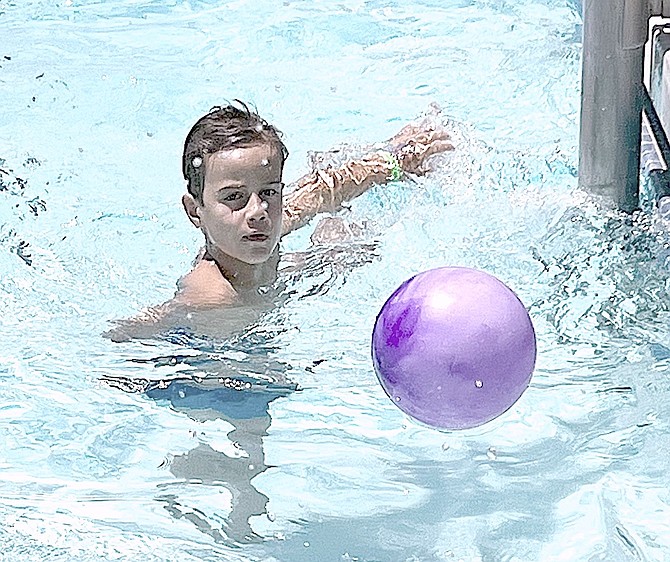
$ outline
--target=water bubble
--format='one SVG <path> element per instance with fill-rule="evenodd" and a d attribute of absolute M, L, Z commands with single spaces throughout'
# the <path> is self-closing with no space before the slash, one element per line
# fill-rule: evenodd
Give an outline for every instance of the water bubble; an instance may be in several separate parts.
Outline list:
<path fill-rule="evenodd" d="M 442 444 L 442 449 L 443 451 L 447 451 L 450 447 L 448 443 L 447 444 L 446 442 Z"/>
<path fill-rule="evenodd" d="M 271 512 L 267 512 L 266 515 L 268 520 L 272 522 L 273 522 L 277 519 L 276 518 L 275 514 Z"/>
<path fill-rule="evenodd" d="M 487 451 L 486 456 L 491 460 L 496 460 L 497 458 L 497 451 L 495 447 L 491 446 Z"/>
<path fill-rule="evenodd" d="M 484 387 L 483 386 L 483 382 L 480 380 L 475 380 L 475 387 L 480 388 Z"/>
<path fill-rule="evenodd" d="M 307 541 L 306 540 L 303 544 L 304 547 L 309 547 L 310 545 L 311 544 Z"/>
<path fill-rule="evenodd" d="M 183 390 L 179 390 L 178 394 L 179 398 L 184 399 L 186 395 L 184 391 Z"/>

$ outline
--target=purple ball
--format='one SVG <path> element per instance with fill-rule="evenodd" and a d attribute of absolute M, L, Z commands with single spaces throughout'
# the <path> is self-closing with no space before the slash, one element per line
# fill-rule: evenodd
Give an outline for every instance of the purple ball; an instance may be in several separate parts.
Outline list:
<path fill-rule="evenodd" d="M 399 408 L 412 417 L 431 426 L 444 429 L 462 429 L 476 427 L 499 416 L 513 405 L 529 385 L 536 359 L 536 341 L 532 322 L 524 306 L 514 292 L 492 275 L 473 269 L 461 267 L 444 267 L 423 272 L 404 282 L 385 303 L 376 320 L 372 337 L 372 360 L 379 380 L 386 393 Z"/>

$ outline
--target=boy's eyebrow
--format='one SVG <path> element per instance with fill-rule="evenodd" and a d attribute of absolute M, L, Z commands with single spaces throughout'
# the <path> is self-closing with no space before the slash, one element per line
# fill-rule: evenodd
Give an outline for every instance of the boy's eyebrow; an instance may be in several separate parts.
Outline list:
<path fill-rule="evenodd" d="M 242 183 L 234 183 L 232 184 L 224 185 L 217 189 L 217 193 L 225 190 L 242 189 L 247 188 L 246 184 Z M 263 185 L 282 185 L 283 181 L 277 180 L 279 181 L 271 181 Z"/>

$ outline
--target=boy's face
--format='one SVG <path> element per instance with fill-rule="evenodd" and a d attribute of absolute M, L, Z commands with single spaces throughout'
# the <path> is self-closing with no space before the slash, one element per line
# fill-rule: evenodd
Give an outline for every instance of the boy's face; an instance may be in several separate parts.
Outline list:
<path fill-rule="evenodd" d="M 216 253 L 220 252 L 248 264 L 259 264 L 267 261 L 274 251 L 280 238 L 282 225 L 282 160 L 276 148 L 269 143 L 220 151 L 204 157 L 204 186 L 201 203 L 188 195 L 184 196 L 184 205 L 193 224 L 202 230 L 206 238 L 208 249 Z"/>

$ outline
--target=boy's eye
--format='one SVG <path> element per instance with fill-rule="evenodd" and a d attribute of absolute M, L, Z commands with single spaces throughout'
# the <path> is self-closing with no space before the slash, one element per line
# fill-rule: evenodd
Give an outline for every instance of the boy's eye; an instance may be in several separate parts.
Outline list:
<path fill-rule="evenodd" d="M 261 191 L 261 195 L 265 197 L 271 197 L 279 195 L 282 186 L 284 185 L 282 183 L 280 186 L 276 187 L 270 187 L 266 188 Z"/>
<path fill-rule="evenodd" d="M 242 192 L 236 191 L 228 194 L 224 196 L 223 200 L 229 202 L 238 200 L 243 197 L 242 196 Z"/>

